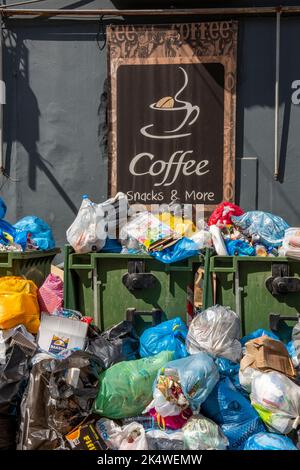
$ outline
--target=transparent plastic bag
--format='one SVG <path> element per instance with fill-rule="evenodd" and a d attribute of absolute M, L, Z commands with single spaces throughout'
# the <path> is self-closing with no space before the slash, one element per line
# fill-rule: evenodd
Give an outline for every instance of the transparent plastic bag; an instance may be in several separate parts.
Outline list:
<path fill-rule="evenodd" d="M 247 391 L 247 393 L 251 394 L 252 384 L 254 378 L 262 374 L 260 371 L 250 367 L 247 367 L 247 368 L 243 370 L 239 370 L 239 382 L 242 388 Z"/>
<path fill-rule="evenodd" d="M 189 419 L 187 423 L 183 428 L 185 449 L 194 450 L 225 450 L 229 444 L 228 440 L 221 430 L 218 425 L 209 419 L 201 415 L 196 415 Z"/>
<path fill-rule="evenodd" d="M 146 438 L 145 431 L 142 425 L 136 422 L 132 422 L 124 426 L 120 426 L 113 421 L 105 418 L 103 418 L 96 422 L 96 427 L 101 437 L 109 448 L 113 450 L 126 450 L 130 451 L 137 450 L 148 450 L 148 446 Z"/>
<path fill-rule="evenodd" d="M 277 372 L 270 372 L 264 373 L 254 378 L 252 385 L 251 402 L 253 406 L 257 411 L 264 423 L 271 429 L 286 435 L 294 429 L 298 429 L 300 425 L 300 387 L 284 375 Z"/>
<path fill-rule="evenodd" d="M 228 307 L 216 305 L 201 312 L 192 320 L 187 336 L 186 341 L 187 351 L 191 354 L 196 354 L 200 351 L 206 351 L 214 356 L 223 357 L 235 362 L 239 362 L 242 352 L 241 344 L 239 340 L 240 336 L 240 319 L 238 315 Z"/>
<path fill-rule="evenodd" d="M 255 242 L 261 242 L 268 246 L 277 247 L 281 245 L 285 234 L 285 230 L 289 228 L 289 225 L 280 217 L 267 212 L 257 211 L 249 211 L 240 216 L 232 216 L 233 223 L 242 231 L 244 235 L 254 237 Z"/>
<path fill-rule="evenodd" d="M 106 224 L 104 216 L 104 212 L 101 206 L 94 203 L 85 195 L 83 198 L 82 203 L 76 218 L 67 231 L 67 239 L 69 243 L 77 253 L 86 253 L 100 250 L 104 247 L 107 237 Z"/>
<path fill-rule="evenodd" d="M 198 412 L 202 403 L 209 395 L 218 381 L 219 377 L 218 369 L 213 360 L 208 354 L 201 352 L 195 355 L 169 362 L 158 372 L 157 378 L 154 387 L 154 393 L 155 391 L 162 376 L 178 378 L 177 381 L 180 385 L 185 399 L 194 412 Z M 148 405 L 147 409 L 156 408 L 157 404 L 159 408 L 162 412 L 163 402 L 158 400 L 159 396 L 154 394 L 154 400 Z M 179 395 L 177 402 L 175 398 L 172 404 L 177 405 L 182 410 L 185 405 L 181 397 Z M 174 405 L 172 408 L 175 416 L 176 415 Z"/>

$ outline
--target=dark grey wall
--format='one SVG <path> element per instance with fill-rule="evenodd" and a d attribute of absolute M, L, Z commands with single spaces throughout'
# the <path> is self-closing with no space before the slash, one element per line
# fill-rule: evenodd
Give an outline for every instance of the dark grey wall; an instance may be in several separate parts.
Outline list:
<path fill-rule="evenodd" d="M 9 206 L 8 217 L 12 222 L 27 214 L 35 214 L 45 219 L 53 228 L 58 245 L 65 244 L 65 231 L 75 217 L 82 194 L 87 193 L 95 200 L 104 200 L 107 195 L 107 166 L 105 148 L 105 134 L 106 108 L 105 104 L 106 96 L 105 84 L 106 76 L 106 51 L 100 51 L 95 38 L 99 26 L 90 23 L 70 25 L 64 23 L 54 26 L 43 24 L 27 27 L 21 23 L 16 23 L 6 30 L 5 79 L 7 86 L 7 101 L 5 117 L 6 142 L 5 167 L 11 179 L 2 178 L 1 193 Z"/>
<path fill-rule="evenodd" d="M 99 24 L 95 22 L 62 22 L 9 20 L 5 28 L 6 44 L 4 61 L 5 79 L 7 86 L 7 104 L 5 108 L 5 165 L 9 178 L 1 177 L 1 194 L 9 205 L 8 218 L 12 222 L 27 214 L 35 214 L 43 218 L 52 225 L 58 246 L 65 244 L 65 232 L 76 214 L 83 193 L 87 193 L 98 202 L 107 197 L 107 173 L 105 124 L 106 120 L 106 49 L 100 50 L 104 38 L 99 34 L 100 45 L 96 41 Z M 291 105 L 291 82 L 300 78 L 300 62 L 298 58 L 298 46 L 300 38 L 300 17 L 283 19 L 281 58 L 280 119 L 282 131 L 281 150 L 281 174 L 279 183 L 273 180 L 274 162 L 274 86 L 275 64 L 275 18 L 248 18 L 239 20 L 239 31 L 237 118 L 237 200 L 246 209 L 256 208 L 273 211 L 285 217 L 290 224 L 300 224 L 300 210 L 298 206 L 300 173 L 299 157 L 300 151 L 300 106 Z"/>

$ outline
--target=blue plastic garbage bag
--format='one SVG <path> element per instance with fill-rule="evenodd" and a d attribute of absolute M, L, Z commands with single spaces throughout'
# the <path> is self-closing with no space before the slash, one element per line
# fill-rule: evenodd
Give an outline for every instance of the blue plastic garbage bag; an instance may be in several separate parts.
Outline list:
<path fill-rule="evenodd" d="M 175 360 L 189 356 L 188 355 L 185 344 L 185 339 L 188 331 L 187 327 L 181 319 L 179 317 L 163 322 L 156 326 L 146 329 L 140 338 L 140 356 L 145 357 L 155 355 L 162 351 L 173 351 Z"/>
<path fill-rule="evenodd" d="M 229 449 L 234 450 L 243 449 L 245 442 L 251 435 L 265 431 L 263 423 L 255 410 L 247 399 L 236 389 L 231 381 L 228 377 L 223 377 L 214 388 L 212 392 L 202 405 L 201 412 L 206 416 L 221 426 L 223 432 L 229 440 Z"/>
<path fill-rule="evenodd" d="M 237 374 L 239 373 L 240 365 L 226 358 L 220 357 L 219 357 L 215 359 L 215 362 L 218 368 L 219 372 L 221 376 L 226 376 L 231 378 Z"/>
<path fill-rule="evenodd" d="M 243 395 L 248 399 L 249 398 L 249 394 L 241 387 L 239 379 L 239 374 L 240 364 L 234 362 L 222 357 L 215 358 L 215 362 L 218 368 L 220 376 L 223 377 L 229 377 L 233 384 L 239 392 Z"/>
<path fill-rule="evenodd" d="M 162 374 L 167 374 L 167 369 L 171 369 L 177 371 L 182 389 L 183 393 L 188 401 L 193 411 L 198 413 L 201 405 L 207 398 L 213 390 L 219 379 L 219 373 L 217 367 L 214 362 L 212 357 L 208 354 L 204 352 L 199 352 L 199 353 L 167 363 L 158 373 L 158 376 Z M 154 390 L 156 385 L 156 380 L 154 384 Z"/>
<path fill-rule="evenodd" d="M 55 240 L 54 242 L 52 231 L 48 224 L 41 219 L 35 216 L 26 216 L 17 222 L 14 226 L 17 229 L 28 231 L 31 235 L 31 238 L 40 250 L 49 250 L 55 248 Z"/>
<path fill-rule="evenodd" d="M 102 253 L 120 253 L 122 250 L 122 246 L 119 241 L 115 239 L 107 238 L 106 241 L 105 246 L 99 251 Z"/>
<path fill-rule="evenodd" d="M 226 239 L 225 242 L 226 247 L 228 254 L 228 255 L 233 256 L 237 255 L 240 256 L 255 256 L 256 252 L 255 248 L 248 243 L 243 240 L 236 240 Z"/>
<path fill-rule="evenodd" d="M 249 211 L 240 216 L 232 216 L 231 219 L 233 223 L 241 229 L 244 235 L 249 236 L 254 236 L 256 240 L 268 246 L 277 247 L 281 245 L 285 234 L 285 230 L 290 226 L 280 217 L 267 212 L 257 211 Z"/>
<path fill-rule="evenodd" d="M 171 246 L 160 251 L 156 251 L 148 253 L 154 258 L 166 264 L 168 264 L 181 261 L 181 260 L 198 255 L 199 251 L 197 244 L 192 240 L 188 238 L 184 237 Z"/>
<path fill-rule="evenodd" d="M 7 209 L 6 205 L 3 199 L 0 196 L 0 219 L 3 219 L 5 217 Z"/>
<path fill-rule="evenodd" d="M 28 233 L 27 231 L 19 229 L 17 229 L 7 221 L 0 219 L 0 243 L 4 245 L 8 245 L 11 243 L 15 243 L 21 246 L 24 252 L 25 248 L 26 249 Z"/>
<path fill-rule="evenodd" d="M 240 339 L 240 341 L 243 347 L 249 341 L 253 339 L 255 339 L 265 335 L 275 340 L 280 340 L 280 339 L 277 335 L 270 331 L 261 328 L 252 332 Z"/>
<path fill-rule="evenodd" d="M 286 436 L 273 433 L 261 432 L 249 437 L 244 447 L 244 450 L 290 450 L 295 451 L 293 450 L 298 450 L 294 445 L 292 441 Z"/>

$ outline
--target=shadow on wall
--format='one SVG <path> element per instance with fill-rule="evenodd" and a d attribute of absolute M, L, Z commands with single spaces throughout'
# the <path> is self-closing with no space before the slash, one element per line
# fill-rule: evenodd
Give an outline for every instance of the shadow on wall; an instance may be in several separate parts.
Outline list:
<path fill-rule="evenodd" d="M 73 214 L 77 214 L 77 207 L 69 196 L 66 188 L 63 187 L 57 179 L 52 164 L 39 153 L 38 146 L 40 139 L 40 125 L 41 113 L 36 95 L 30 85 L 29 66 L 29 52 L 24 41 L 24 35 L 20 33 L 20 29 L 14 30 L 10 23 L 4 30 L 5 42 L 5 71 L 7 75 L 4 79 L 14 81 L 10 85 L 10 105 L 5 107 L 4 122 L 6 148 L 5 159 L 5 171 L 8 177 L 14 172 L 12 166 L 14 146 L 17 141 L 23 146 L 28 156 L 28 186 L 32 191 L 36 191 L 37 185 L 38 171 L 43 172 L 46 177 Z M 98 115 L 98 140 L 102 155 L 106 155 L 107 137 L 107 118 L 106 114 L 107 102 L 107 82 L 99 98 Z M 103 31 L 97 34 L 98 26 L 94 24 L 93 29 L 95 33 L 92 40 L 97 41 L 99 48 L 103 43 Z M 82 40 L 87 38 L 75 33 L 70 35 L 62 34 L 62 40 Z M 26 39 L 37 38 L 36 29 L 32 33 L 29 28 L 26 32 Z M 77 2 L 83 4 L 88 2 Z M 23 116 L 20 120 L 18 116 Z M 44 39 L 47 40 L 47 34 Z"/>
<path fill-rule="evenodd" d="M 77 208 L 54 176 L 51 170 L 51 163 L 45 160 L 42 155 L 38 152 L 37 145 L 40 137 L 39 128 L 40 111 L 37 99 L 29 84 L 28 61 L 28 51 L 21 37 L 10 30 L 6 29 L 4 31 L 5 41 L 7 45 L 5 49 L 5 61 L 7 69 L 13 71 L 14 89 L 14 104 L 16 120 L 12 129 L 6 135 L 6 141 L 5 170 L 9 178 L 11 171 L 12 149 L 14 141 L 20 142 L 28 154 L 29 158 L 28 185 L 31 190 L 36 191 L 37 173 L 38 169 L 44 173 L 74 214 L 77 214 Z M 23 120 L 23 128 L 21 133 L 18 133 L 18 114 L 24 112 L 28 119 Z M 21 109 L 16 109 L 17 103 L 16 99 L 18 90 L 22 90 L 22 102 Z"/>

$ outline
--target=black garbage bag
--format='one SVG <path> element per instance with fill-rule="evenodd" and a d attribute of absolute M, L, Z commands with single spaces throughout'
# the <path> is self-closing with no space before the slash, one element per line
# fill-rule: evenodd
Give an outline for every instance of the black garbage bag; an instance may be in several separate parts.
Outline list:
<path fill-rule="evenodd" d="M 89 334 L 87 350 L 102 360 L 106 369 L 117 363 L 122 361 L 138 359 L 139 357 L 139 339 L 131 322 L 127 321 L 123 321 L 102 333 L 97 329 L 90 329 Z"/>
<path fill-rule="evenodd" d="M 16 437 L 20 412 L 20 407 L 21 399 L 29 378 L 29 363 L 37 347 L 33 337 L 25 328 L 22 324 L 15 328 L 0 332 L 0 450 L 16 449 Z"/>
<path fill-rule="evenodd" d="M 103 367 L 103 362 L 89 353 L 82 351 L 74 351 L 69 357 L 62 359 L 42 358 L 39 362 L 35 362 L 30 373 L 29 383 L 21 404 L 21 419 L 18 450 L 44 450 L 65 449 L 69 448 L 64 437 L 68 433 L 90 414 L 92 406 L 98 392 L 98 377 Z M 38 360 L 38 356 L 33 359 Z"/>

